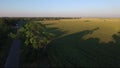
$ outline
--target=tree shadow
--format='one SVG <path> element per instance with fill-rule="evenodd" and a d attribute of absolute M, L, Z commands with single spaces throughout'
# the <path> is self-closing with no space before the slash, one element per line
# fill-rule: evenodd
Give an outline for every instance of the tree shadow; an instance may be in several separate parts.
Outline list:
<path fill-rule="evenodd" d="M 56 27 L 45 27 L 48 26 L 55 25 L 57 23 L 48 23 L 46 24 L 45 23 L 41 24 L 41 25 L 46 28 L 47 32 L 54 34 L 54 37 L 57 38 L 67 33 L 67 31 L 63 31 L 60 29 Z"/>
<path fill-rule="evenodd" d="M 54 25 L 56 23 L 46 23 L 48 24 L 43 24 L 47 26 L 50 25 Z"/>
<path fill-rule="evenodd" d="M 54 34 L 56 39 L 58 37 L 59 37 L 67 33 L 67 31 L 63 31 L 58 28 L 52 27 L 48 28 L 47 27 L 47 31 Z"/>
<path fill-rule="evenodd" d="M 55 40 L 48 45 L 47 50 L 48 55 L 51 62 L 51 66 L 62 67 L 120 67 L 120 53 L 119 55 L 120 49 L 120 36 L 117 35 L 113 35 L 113 39 L 114 38 L 116 42 L 114 43 L 115 42 L 103 43 L 99 43 L 100 40 L 97 38 L 90 38 L 86 40 L 82 39 L 82 37 L 88 34 L 91 34 L 100 28 L 94 28 L 96 29 L 82 31 L 77 33 L 62 37 Z M 120 33 L 118 33 L 119 35 L 120 35 Z"/>

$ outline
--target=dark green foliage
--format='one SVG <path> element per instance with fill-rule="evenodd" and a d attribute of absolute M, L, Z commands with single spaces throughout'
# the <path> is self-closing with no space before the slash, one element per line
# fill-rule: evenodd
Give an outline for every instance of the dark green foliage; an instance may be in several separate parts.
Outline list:
<path fill-rule="evenodd" d="M 47 30 L 47 28 L 39 22 L 30 22 L 26 24 L 24 26 L 18 30 L 19 34 L 19 37 L 24 40 L 25 41 L 23 41 L 26 46 L 32 46 L 34 48 L 42 48 L 46 46 L 52 39 L 53 38 L 53 34 L 52 33 L 48 33 Z"/>
<path fill-rule="evenodd" d="M 17 39 L 17 35 L 11 32 L 11 33 L 8 34 L 9 37 L 13 39 Z"/>
<path fill-rule="evenodd" d="M 9 26 L 7 26 L 1 19 L 0 21 L 0 39 L 5 39 L 3 38 L 7 37 L 7 34 L 9 30 Z"/>
<path fill-rule="evenodd" d="M 16 25 L 19 20 L 20 19 L 12 18 L 4 18 L 3 21 L 4 19 L 4 23 L 5 23 L 9 26 L 16 26 Z"/>

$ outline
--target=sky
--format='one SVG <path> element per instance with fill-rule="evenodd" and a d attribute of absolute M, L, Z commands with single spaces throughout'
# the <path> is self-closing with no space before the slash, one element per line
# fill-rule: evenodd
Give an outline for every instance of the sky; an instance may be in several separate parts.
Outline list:
<path fill-rule="evenodd" d="M 120 17 L 120 0 L 0 0 L 0 17 Z"/>

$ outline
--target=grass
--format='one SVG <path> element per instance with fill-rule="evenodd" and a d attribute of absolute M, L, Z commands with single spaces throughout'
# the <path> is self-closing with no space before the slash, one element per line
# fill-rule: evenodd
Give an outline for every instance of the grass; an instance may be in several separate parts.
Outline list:
<path fill-rule="evenodd" d="M 120 35 L 118 32 L 120 32 L 120 26 L 119 28 L 120 23 L 120 19 L 114 18 L 106 18 L 108 19 L 102 18 L 84 18 L 82 19 L 66 19 L 50 21 L 44 21 L 43 23 L 48 26 L 47 27 L 51 28 L 50 32 L 53 32 L 57 34 L 56 39 L 48 45 L 48 53 L 50 61 L 52 66 L 61 67 L 120 67 L 120 62 L 119 64 L 120 58 L 120 54 L 119 56 L 120 49 L 120 45 L 119 40 L 120 42 L 120 37 L 118 35 Z M 88 20 L 91 22 L 86 22 L 86 20 Z M 114 34 L 118 34 L 116 35 Z"/>
<path fill-rule="evenodd" d="M 64 19 L 60 20 L 48 21 L 44 21 L 45 24 L 49 26 L 48 27 L 56 28 L 62 31 L 63 32 L 67 32 L 67 33 L 63 35 L 67 35 L 79 32 L 84 30 L 88 30 L 93 29 L 99 27 L 100 29 L 96 31 L 92 34 L 87 35 L 83 38 L 85 39 L 92 38 L 99 38 L 101 43 L 102 42 L 108 43 L 110 41 L 114 41 L 112 37 L 112 35 L 118 33 L 116 32 L 120 32 L 120 25 L 119 27 L 120 23 L 120 19 L 118 18 L 108 18 L 106 19 L 102 18 L 104 19 L 100 18 L 85 18 L 81 19 Z M 86 20 L 89 21 L 91 22 L 86 22 Z"/>

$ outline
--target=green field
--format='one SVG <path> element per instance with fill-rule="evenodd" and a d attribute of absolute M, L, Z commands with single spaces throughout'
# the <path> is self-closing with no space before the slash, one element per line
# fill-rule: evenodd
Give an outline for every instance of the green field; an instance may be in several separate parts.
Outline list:
<path fill-rule="evenodd" d="M 112 67 L 119 66 L 120 66 L 120 42 L 119 44 L 120 39 L 119 35 L 120 31 L 120 19 L 118 18 L 83 18 L 81 19 L 69 19 L 53 20 L 43 21 L 44 24 L 49 28 L 48 31 L 56 34 L 56 38 L 48 45 L 48 50 L 49 58 L 51 62 L 52 66 L 66 67 L 70 66 L 77 67 L 109 67 L 114 66 Z"/>

